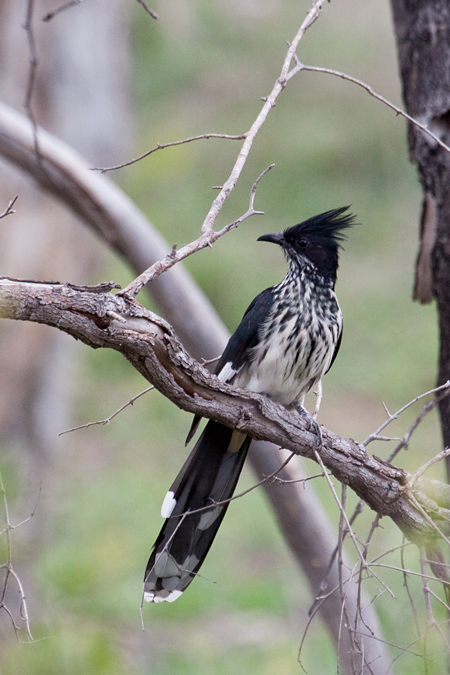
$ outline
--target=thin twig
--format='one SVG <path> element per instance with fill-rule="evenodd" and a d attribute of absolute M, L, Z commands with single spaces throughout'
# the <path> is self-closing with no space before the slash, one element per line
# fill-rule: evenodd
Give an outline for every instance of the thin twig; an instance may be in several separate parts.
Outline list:
<path fill-rule="evenodd" d="M 5 209 L 0 215 L 0 219 L 4 218 L 7 216 L 15 213 L 15 210 L 11 207 L 13 207 L 18 198 L 17 194 L 9 203 L 7 207 Z"/>
<path fill-rule="evenodd" d="M 247 211 L 239 218 L 218 231 L 213 231 L 207 234 L 202 234 L 199 238 L 178 250 L 175 245 L 169 254 L 163 259 L 155 263 L 135 279 L 124 289 L 117 294 L 122 295 L 135 297 L 139 292 L 143 286 L 180 261 L 200 250 L 208 246 L 211 247 L 216 240 L 232 229 L 236 227 L 245 220 L 254 215 L 263 215 L 264 212 L 254 210 L 254 202 L 257 188 L 262 178 L 275 166 L 272 164 L 263 171 L 258 177 L 253 184 L 250 192 L 249 207 Z"/>
<path fill-rule="evenodd" d="M 361 444 L 365 448 L 372 440 L 377 440 L 378 435 L 390 424 L 395 420 L 406 410 L 420 400 L 428 396 L 444 390 L 450 390 L 450 381 L 447 382 L 416 397 L 394 413 L 395 414 L 388 414 L 388 419 L 374 432 L 367 437 Z"/>
<path fill-rule="evenodd" d="M 142 160 L 143 159 L 160 150 L 189 143 L 198 140 L 214 138 L 232 140 L 241 140 L 246 138 L 246 134 L 236 135 L 232 135 L 213 133 L 207 133 L 190 137 L 185 139 L 166 143 L 157 143 L 156 146 L 135 158 L 123 163 L 114 166 L 99 168 L 101 167 L 92 167 L 92 171 L 99 171 L 103 173 L 123 168 L 131 165 Z M 136 1 L 141 2 L 141 0 Z"/>
<path fill-rule="evenodd" d="M 349 633 L 350 641 L 353 641 L 350 629 L 351 622 L 346 607 L 346 591 L 344 587 L 344 581 L 343 574 L 344 566 L 343 549 L 345 522 L 345 517 L 344 517 L 346 505 L 347 487 L 344 483 L 341 487 L 341 498 L 340 503 L 342 507 L 339 511 L 338 540 L 337 548 L 338 550 L 338 558 L 337 562 L 338 570 L 338 584 L 341 603 L 341 618 L 339 622 L 338 643 L 338 655 L 341 651 L 342 631 L 345 624 Z M 331 482 L 330 478 L 327 479 Z"/>
<path fill-rule="evenodd" d="M 26 18 L 23 27 L 26 32 L 28 44 L 28 50 L 29 66 L 28 79 L 24 104 L 25 109 L 32 126 L 33 132 L 33 139 L 36 158 L 37 162 L 41 168 L 41 159 L 38 140 L 38 127 L 31 104 L 35 86 L 38 61 L 35 37 L 33 28 L 34 0 L 27 0 Z"/>
<path fill-rule="evenodd" d="M 425 125 L 421 123 L 403 110 L 373 90 L 371 86 L 364 82 L 356 78 L 339 71 L 326 68 L 310 66 L 300 63 L 297 58 L 297 63 L 299 70 L 320 73 L 329 74 L 357 85 L 362 88 L 374 98 L 393 110 L 396 114 L 403 117 L 426 134 L 445 150 L 450 153 L 450 147 L 446 144 Z"/>
<path fill-rule="evenodd" d="M 20 579 L 13 567 L 12 562 L 12 545 L 10 533 L 16 527 L 11 524 L 7 499 L 2 477 L 0 471 L 0 491 L 2 495 L 3 506 L 5 523 L 5 527 L 2 533 L 6 539 L 6 562 L 0 566 L 1 568 L 6 569 L 6 572 L 0 598 L 0 609 L 4 609 L 10 618 L 15 632 L 18 638 L 20 629 L 15 620 L 12 612 L 4 603 L 9 577 L 13 578 L 17 584 L 20 601 L 20 615 L 25 625 L 25 633 L 29 641 L 33 641 L 28 610 L 24 588 Z M 30 519 L 34 514 L 35 508 L 28 518 L 24 522 Z"/>
<path fill-rule="evenodd" d="M 219 194 L 214 200 L 202 226 L 202 233 L 206 234 L 213 231 L 215 221 L 224 203 L 234 188 L 244 167 L 254 141 L 260 129 L 265 122 L 277 99 L 286 86 L 288 81 L 292 62 L 299 43 L 307 31 L 321 14 L 325 0 L 313 0 L 311 8 L 289 47 L 279 75 L 269 96 L 264 98 L 264 105 L 248 132 L 233 168 L 228 179 L 224 184 Z"/>
<path fill-rule="evenodd" d="M 380 436 L 380 432 L 393 421 L 397 419 L 402 413 L 417 402 L 425 397 L 435 393 L 441 392 L 440 396 L 436 397 L 425 405 L 424 408 L 393 452 L 389 456 L 386 461 L 390 463 L 402 447 L 407 447 L 412 434 L 424 418 L 440 401 L 442 397 L 447 396 L 450 392 L 450 380 L 444 384 L 438 387 L 428 391 L 418 396 L 409 402 L 392 415 L 385 404 L 383 403 L 388 419 L 360 445 L 366 446 L 374 440 L 390 440 L 389 437 Z M 361 499 L 355 508 L 350 520 L 351 525 L 366 505 Z M 434 463 L 442 459 L 440 452 L 431 462 Z M 329 570 L 337 553 L 336 547 L 331 560 Z M 323 581 L 326 587 L 328 572 Z M 424 471 L 429 467 L 426 464 Z"/>
<path fill-rule="evenodd" d="M 138 2 L 151 17 L 156 20 L 158 19 L 158 15 L 151 9 L 148 6 L 144 0 L 137 0 Z"/>
<path fill-rule="evenodd" d="M 70 0 L 56 9 L 45 14 L 41 21 L 48 22 L 54 18 L 55 16 L 68 9 L 81 3 L 83 0 Z"/>
<path fill-rule="evenodd" d="M 404 585 L 410 604 L 412 612 L 417 635 L 420 636 L 420 629 L 419 620 L 412 593 L 409 587 L 409 581 L 407 572 L 405 570 L 405 566 L 404 551 L 406 547 L 405 545 L 406 543 L 403 536 L 403 544 L 400 551 L 400 558 L 401 566 L 403 569 L 403 575 Z"/>
<path fill-rule="evenodd" d="M 314 453 L 316 460 L 319 464 L 324 472 L 325 477 L 327 481 L 333 496 L 344 519 L 347 527 L 348 533 L 354 545 L 362 566 L 365 569 L 369 570 L 370 572 L 389 593 L 395 600 L 395 595 L 387 585 L 372 571 L 364 557 L 363 553 L 361 550 L 347 516 L 330 478 L 326 472 L 322 459 L 317 449 Z"/>
<path fill-rule="evenodd" d="M 212 506 L 222 506 L 227 504 L 234 500 L 239 499 L 261 486 L 267 483 L 270 484 L 277 480 L 277 476 L 296 455 L 295 453 L 291 453 L 283 463 L 271 474 L 265 477 L 255 484 L 239 493 L 234 495 L 230 498 L 218 501 L 211 500 L 211 503 L 206 506 L 191 510 L 174 516 L 169 516 L 172 518 L 177 518 L 184 517 L 187 515 L 199 513 L 211 509 Z M 298 479 L 305 482 L 310 479 L 309 478 Z"/>
<path fill-rule="evenodd" d="M 420 560 L 422 580 L 422 588 L 424 597 L 426 612 L 427 614 L 428 630 L 434 629 L 438 631 L 444 643 L 450 652 L 450 646 L 444 634 L 435 618 L 432 610 L 430 592 L 426 570 L 426 563 L 427 565 L 425 548 L 421 546 Z"/>
<path fill-rule="evenodd" d="M 406 449 L 408 446 L 413 433 L 429 413 L 437 406 L 438 406 L 443 399 L 450 394 L 450 390 L 447 382 L 444 386 L 444 390 L 441 392 L 430 401 L 425 404 L 420 414 L 416 418 L 404 436 L 394 450 L 386 459 L 387 463 L 392 463 L 393 460 L 401 450 Z"/>
<path fill-rule="evenodd" d="M 450 455 L 450 448 L 447 447 L 442 451 L 436 455 L 416 471 L 413 477 L 412 483 L 416 482 L 416 480 L 420 477 L 432 466 L 441 461 Z"/>
<path fill-rule="evenodd" d="M 403 568 L 400 566 L 392 565 L 385 563 L 375 563 L 371 562 L 367 564 L 371 567 L 376 567 L 382 569 L 386 569 L 398 571 L 406 574 L 411 576 L 420 577 L 424 576 L 424 572 L 417 572 L 411 569 Z M 428 580 L 436 582 L 442 585 L 442 580 L 434 575 L 430 574 L 425 574 Z"/>
<path fill-rule="evenodd" d="M 194 242 L 185 246 L 178 251 L 176 256 L 167 256 L 164 260 L 157 262 L 127 287 L 122 293 L 135 297 L 143 285 L 194 252 L 212 244 L 216 239 L 231 228 L 225 228 L 218 233 L 215 232 L 214 227 L 217 218 L 226 200 L 234 189 L 244 167 L 257 134 L 274 106 L 278 97 L 284 89 L 295 68 L 291 69 L 292 63 L 295 59 L 295 53 L 299 43 L 307 31 L 321 14 L 325 0 L 313 0 L 312 6 L 289 47 L 282 66 L 280 74 L 275 83 L 269 96 L 264 98 L 264 105 L 247 133 L 237 158 L 228 178 L 221 188 L 219 193 L 213 201 L 208 213 L 205 218 L 201 230 L 202 235 Z"/>
<path fill-rule="evenodd" d="M 106 425 L 110 423 L 117 415 L 130 405 L 133 405 L 136 400 L 142 396 L 155 388 L 153 385 L 144 390 L 133 397 L 108 417 L 102 420 L 91 422 L 86 423 L 82 425 L 72 428 L 66 430 L 59 433 L 58 436 L 61 436 L 65 434 L 85 428 L 88 428 L 95 425 Z"/>

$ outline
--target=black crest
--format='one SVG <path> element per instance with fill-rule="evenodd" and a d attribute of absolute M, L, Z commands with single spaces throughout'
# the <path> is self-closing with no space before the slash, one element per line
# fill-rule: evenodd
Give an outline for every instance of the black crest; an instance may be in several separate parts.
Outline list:
<path fill-rule="evenodd" d="M 346 212 L 350 207 L 346 206 L 340 208 L 328 211 L 310 218 L 297 225 L 284 230 L 283 235 L 286 242 L 295 248 L 306 248 L 302 239 L 307 238 L 318 245 L 329 246 L 337 249 L 342 241 L 346 239 L 346 235 L 342 232 L 354 224 L 354 216 Z"/>
<path fill-rule="evenodd" d="M 342 242 L 346 237 L 343 231 L 351 226 L 355 220 L 353 215 L 346 213 L 350 207 L 346 206 L 319 214 L 301 223 L 286 229 L 283 233 L 263 235 L 259 240 L 272 242 L 281 245 L 288 259 L 292 260 L 303 268 L 308 261 L 312 266 L 317 274 L 331 280 L 334 284 L 338 265 L 338 250 Z"/>

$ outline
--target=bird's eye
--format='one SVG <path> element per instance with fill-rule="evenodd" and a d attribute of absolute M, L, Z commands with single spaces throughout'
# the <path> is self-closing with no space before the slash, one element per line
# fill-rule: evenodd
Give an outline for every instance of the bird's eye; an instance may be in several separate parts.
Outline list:
<path fill-rule="evenodd" d="M 298 243 L 298 246 L 301 248 L 305 248 L 309 245 L 309 241 L 306 239 L 300 239 Z"/>

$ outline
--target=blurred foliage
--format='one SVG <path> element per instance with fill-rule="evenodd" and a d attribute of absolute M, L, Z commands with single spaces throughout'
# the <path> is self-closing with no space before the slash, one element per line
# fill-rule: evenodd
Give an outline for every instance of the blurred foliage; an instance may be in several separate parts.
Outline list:
<path fill-rule="evenodd" d="M 254 672 L 279 675 L 295 672 L 297 653 L 312 598 L 290 557 L 260 491 L 254 491 L 232 506 L 200 577 L 176 605 L 144 607 L 145 632 L 141 632 L 139 612 L 141 579 L 151 544 L 160 529 L 159 503 L 185 457 L 183 442 L 190 418 L 154 392 L 150 392 L 106 426 L 91 427 L 63 437 L 52 483 L 42 489 L 53 504 L 50 523 L 43 522 L 39 512 L 20 530 L 14 559 L 25 580 L 33 580 L 36 597 L 29 600 L 36 643 L 16 646 L 13 638 L 2 650 L 1 675 L 51 673 L 186 675 L 199 672 L 220 675 Z M 411 301 L 421 193 L 407 157 L 405 123 L 357 87 L 327 75 L 302 73 L 289 83 L 256 140 L 240 182 L 219 218 L 223 225 L 246 211 L 251 183 L 273 161 L 277 166 L 260 183 L 255 206 L 266 215 L 252 218 L 210 249 L 187 260 L 186 265 L 232 330 L 255 293 L 282 278 L 286 266 L 278 250 L 254 242 L 261 233 L 277 231 L 327 209 L 350 204 L 360 224 L 351 231 L 341 258 L 338 292 L 345 319 L 344 340 L 338 360 L 325 381 L 321 422 L 337 432 L 362 440 L 385 419 L 382 400 L 392 411 L 434 385 L 436 366 L 437 334 L 435 306 L 421 307 Z M 133 55 L 132 90 L 135 109 L 135 156 L 156 145 L 207 132 L 238 134 L 248 130 L 279 73 L 287 47 L 310 5 L 304 0 L 192 0 L 184 3 L 168 0 L 153 7 L 161 17 L 155 23 L 134 3 L 132 31 Z M 225 182 L 240 146 L 238 141 L 203 140 L 158 152 L 117 175 L 119 182 L 170 242 L 182 245 L 195 237 L 215 195 L 211 188 Z M 301 43 L 298 54 L 302 62 L 342 70 L 369 83 L 382 94 L 400 105 L 399 81 L 388 5 L 344 0 L 331 3 Z M 147 384 L 117 354 L 86 351 L 73 424 L 105 418 Z M 363 582 L 376 601 L 388 641 L 406 646 L 414 640 L 414 626 L 401 574 L 385 568 L 379 574 L 396 593 L 396 602 L 370 579 Z M 311 625 L 301 660 L 309 673 L 331 673 L 337 670 L 332 646 L 318 619 Z M 430 416 L 414 436 L 408 454 L 397 461 L 411 471 L 438 452 L 440 441 L 436 417 Z M 370 548 L 372 558 L 401 543 L 401 535 L 391 523 L 382 521 Z M 419 643 L 396 662 L 395 673 L 418 672 L 416 653 L 424 648 Z M 44 543 L 30 561 L 26 535 L 35 525 L 46 531 Z M 130 279 L 130 272 L 112 258 L 103 275 L 125 285 Z M 333 499 L 323 481 L 313 481 L 337 527 L 338 517 Z M 21 480 L 8 466 L 10 508 L 13 514 Z M 392 427 L 392 435 L 402 435 L 420 410 L 417 406 Z M 422 627 L 424 620 L 420 581 L 410 578 Z M 364 541 L 373 514 L 363 513 L 355 529 Z M 439 654 L 428 662 L 428 674 L 443 672 Z M 417 552 L 412 546 L 406 551 L 407 567 L 417 569 Z M 396 550 L 382 559 L 392 565 L 401 564 Z M 383 457 L 390 451 L 385 444 L 370 450 Z M 246 473 L 241 487 L 250 486 L 252 478 Z M 349 494 L 349 513 L 357 501 Z"/>

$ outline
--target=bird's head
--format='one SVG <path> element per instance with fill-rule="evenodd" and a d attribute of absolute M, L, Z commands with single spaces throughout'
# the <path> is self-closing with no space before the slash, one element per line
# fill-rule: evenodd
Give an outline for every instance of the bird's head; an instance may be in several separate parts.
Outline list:
<path fill-rule="evenodd" d="M 317 274 L 327 279 L 335 280 L 338 264 L 338 250 L 342 242 L 346 237 L 343 231 L 353 224 L 354 218 L 351 214 L 345 213 L 349 208 L 348 206 L 322 213 L 285 230 L 281 233 L 266 234 L 259 237 L 257 241 L 266 241 L 278 244 L 282 247 L 288 260 L 303 266 L 311 264 Z"/>

